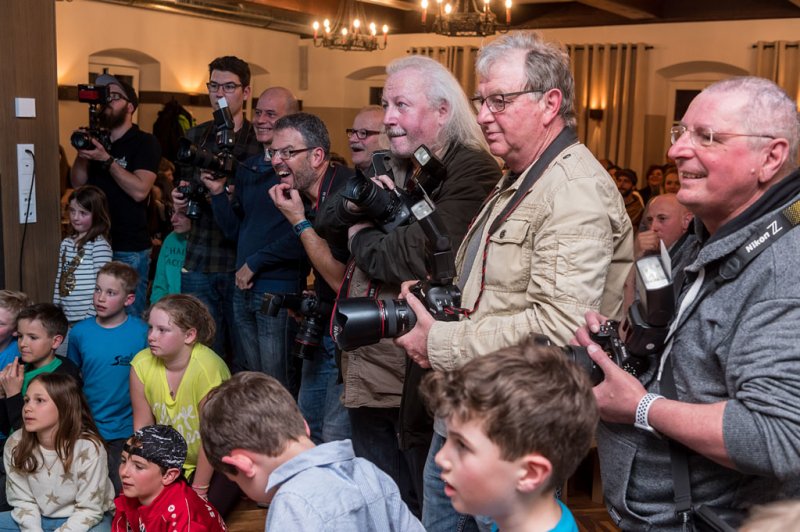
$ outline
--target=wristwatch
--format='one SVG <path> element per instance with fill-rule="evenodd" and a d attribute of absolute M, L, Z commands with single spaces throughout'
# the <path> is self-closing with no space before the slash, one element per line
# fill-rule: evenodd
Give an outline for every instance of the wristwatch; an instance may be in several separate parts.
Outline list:
<path fill-rule="evenodd" d="M 634 427 L 646 431 L 660 438 L 662 436 L 648 423 L 648 414 L 651 407 L 654 402 L 659 399 L 664 399 L 664 397 L 658 394 L 650 393 L 646 393 L 639 402 L 636 410 Z"/>
<path fill-rule="evenodd" d="M 110 155 L 108 159 L 102 162 L 102 167 L 104 171 L 109 171 L 111 167 L 115 160 L 113 156 Z"/>

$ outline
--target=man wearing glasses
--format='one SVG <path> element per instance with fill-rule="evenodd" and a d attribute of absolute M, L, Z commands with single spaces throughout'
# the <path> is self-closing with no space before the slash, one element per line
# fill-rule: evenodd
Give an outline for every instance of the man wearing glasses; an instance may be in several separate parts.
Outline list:
<path fill-rule="evenodd" d="M 199 216 L 194 220 L 188 237 L 186 255 L 181 278 L 182 293 L 193 294 L 207 305 L 216 323 L 216 336 L 213 348 L 222 357 L 226 352 L 226 336 L 233 350 L 233 356 L 228 360 L 232 371 L 245 370 L 246 364 L 233 327 L 234 319 L 233 303 L 234 291 L 234 273 L 236 269 L 236 241 L 226 238 L 213 216 L 210 201 L 201 201 Z M 218 99 L 225 97 L 234 122 L 235 141 L 233 152 L 235 159 L 241 162 L 253 156 L 263 153 L 263 148 L 257 139 L 251 123 L 244 117 L 244 105 L 251 95 L 249 64 L 237 57 L 225 56 L 214 59 L 209 65 L 210 76 L 207 85 L 211 106 L 216 111 L 219 107 Z M 194 144 L 203 147 L 215 154 L 220 152 L 215 140 L 215 130 L 213 121 L 208 121 L 189 130 L 185 136 Z M 202 183 L 202 176 L 209 177 L 209 173 L 195 167 L 179 165 L 182 183 L 192 178 Z M 171 194 L 176 209 L 185 210 L 187 201 L 176 187 Z"/>
<path fill-rule="evenodd" d="M 602 420 L 597 438 L 605 496 L 610 513 L 624 530 L 667 530 L 700 529 L 699 520 L 721 508 L 745 510 L 753 505 L 800 497 L 800 413 L 797 396 L 800 385 L 800 357 L 796 332 L 800 313 L 800 232 L 795 227 L 799 221 L 800 177 L 797 170 L 800 133 L 796 103 L 782 89 L 764 78 L 742 77 L 717 82 L 700 93 L 689 106 L 680 124 L 672 129 L 669 157 L 676 161 L 681 187 L 676 198 L 695 215 L 695 231 L 672 255 L 672 274 L 678 298 L 670 339 L 649 372 L 637 379 L 611 364 L 590 341 L 586 329 L 577 331 L 577 340 L 587 347 L 607 378 L 594 389 Z M 586 325 L 594 330 L 605 318 L 590 313 Z"/>
<path fill-rule="evenodd" d="M 160 160 L 161 149 L 155 136 L 142 131 L 132 121 L 132 117 L 138 106 L 137 94 L 131 85 L 108 74 L 103 74 L 96 79 L 95 84 L 109 86 L 109 98 L 100 115 L 101 125 L 110 131 L 111 146 L 108 151 L 93 137 L 94 148 L 90 150 L 79 150 L 71 174 L 71 185 L 76 187 L 88 184 L 97 186 L 106 194 L 109 205 L 111 223 L 110 234 L 114 260 L 130 264 L 139 274 L 140 279 L 136 289 L 134 303 L 128 307 L 130 313 L 139 316 L 145 310 L 151 247 L 150 236 L 147 227 L 147 199 L 155 181 Z"/>
<path fill-rule="evenodd" d="M 462 307 L 468 310 L 459 322 L 435 322 L 424 306 L 405 287 L 403 292 L 417 316 L 416 328 L 396 341 L 417 364 L 437 370 L 455 369 L 469 360 L 505 347 L 519 344 L 533 333 L 546 334 L 556 346 L 566 344 L 582 321 L 585 311 L 594 310 L 621 318 L 624 282 L 632 261 L 634 233 L 614 181 L 574 133 L 574 84 L 566 52 L 533 32 L 514 32 L 493 41 L 481 49 L 476 66 L 479 78 L 478 94 L 473 100 L 478 111 L 477 120 L 493 154 L 503 159 L 509 169 L 472 223 L 457 255 L 458 284 L 462 289 Z M 475 530 L 477 525 L 471 517 L 457 514 L 445 494 L 440 468 L 433 459 L 445 442 L 445 425 L 438 419 L 425 470 L 425 499 L 423 523 L 428 531 Z M 555 489 L 545 480 L 539 489 Z"/>
<path fill-rule="evenodd" d="M 314 290 L 321 306 L 332 308 L 349 256 L 348 248 L 331 245 L 318 235 L 319 223 L 317 213 L 353 174 L 352 170 L 338 164 L 330 165 L 330 138 L 326 127 L 319 117 L 305 113 L 295 113 L 284 117 L 276 122 L 270 154 L 273 166 L 281 181 L 269 189 L 269 196 L 286 218 L 308 254 L 314 270 Z M 350 438 L 350 423 L 345 410 L 340 401 L 342 390 L 336 360 L 335 346 L 329 334 L 329 313 L 320 325 L 322 332 L 321 344 L 311 356 L 303 360 L 298 405 L 309 426 L 311 438 L 316 444 Z"/>
<path fill-rule="evenodd" d="M 384 112 L 382 107 L 375 105 L 370 105 L 361 109 L 354 119 L 352 128 L 346 129 L 346 133 L 351 151 L 351 158 L 353 165 L 367 176 L 372 177 L 375 171 L 372 160 L 372 156 L 375 152 L 388 149 L 389 145 L 388 139 L 383 130 L 383 120 Z"/>

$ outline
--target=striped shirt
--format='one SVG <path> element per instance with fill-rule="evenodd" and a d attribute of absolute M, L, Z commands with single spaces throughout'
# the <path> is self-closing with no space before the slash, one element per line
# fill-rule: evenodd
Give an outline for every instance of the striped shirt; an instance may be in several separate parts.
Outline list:
<path fill-rule="evenodd" d="M 112 260 L 112 253 L 111 246 L 101 235 L 93 240 L 84 244 L 84 255 L 73 272 L 75 283 L 67 296 L 61 296 L 60 291 L 61 276 L 71 270 L 71 266 L 78 252 L 75 242 L 71 236 L 62 240 L 58 256 L 59 262 L 54 287 L 53 303 L 62 308 L 69 322 L 79 321 L 89 316 L 94 316 L 93 297 L 97 274 L 101 267 Z"/>

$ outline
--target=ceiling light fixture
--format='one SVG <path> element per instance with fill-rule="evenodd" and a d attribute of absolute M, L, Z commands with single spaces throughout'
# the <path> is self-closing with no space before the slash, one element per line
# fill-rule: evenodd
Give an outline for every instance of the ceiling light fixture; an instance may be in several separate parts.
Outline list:
<path fill-rule="evenodd" d="M 388 34 L 389 28 L 385 23 L 382 27 L 383 39 L 379 39 L 377 32 L 377 25 L 372 21 L 364 28 L 366 17 L 363 6 L 355 0 L 345 0 L 340 3 L 333 26 L 328 19 L 325 19 L 322 24 L 315 20 L 312 25 L 313 31 L 313 43 L 315 47 L 323 47 L 348 51 L 373 51 L 379 49 L 385 49 L 388 43 Z"/>
<path fill-rule="evenodd" d="M 500 24 L 497 17 L 490 7 L 491 0 L 482 0 L 482 9 L 479 9 L 476 0 L 457 0 L 445 3 L 444 0 L 436 0 L 436 4 L 433 22 L 429 30 L 427 24 L 427 13 L 429 4 L 428 0 L 421 0 L 422 16 L 422 23 L 426 30 L 448 36 L 483 36 L 492 35 L 499 31 L 503 34 L 509 30 L 511 22 L 511 14 L 512 0 L 505 0 L 505 24 Z"/>

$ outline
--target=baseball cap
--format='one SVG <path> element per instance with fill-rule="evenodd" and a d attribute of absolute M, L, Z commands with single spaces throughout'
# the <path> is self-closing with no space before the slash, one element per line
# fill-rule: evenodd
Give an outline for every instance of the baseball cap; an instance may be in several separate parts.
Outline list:
<path fill-rule="evenodd" d="M 113 84 L 118 86 L 122 91 L 126 98 L 133 106 L 135 110 L 138 106 L 138 97 L 133 87 L 129 84 L 109 74 L 102 74 L 96 78 L 95 83 L 97 85 L 109 85 Z"/>
<path fill-rule="evenodd" d="M 187 444 L 182 435 L 172 427 L 167 425 L 149 425 L 135 432 L 132 437 L 134 441 L 133 447 L 126 442 L 124 449 L 128 454 L 139 456 L 150 462 L 168 469 L 174 468 L 181 469 L 186 459 L 187 453 Z"/>

